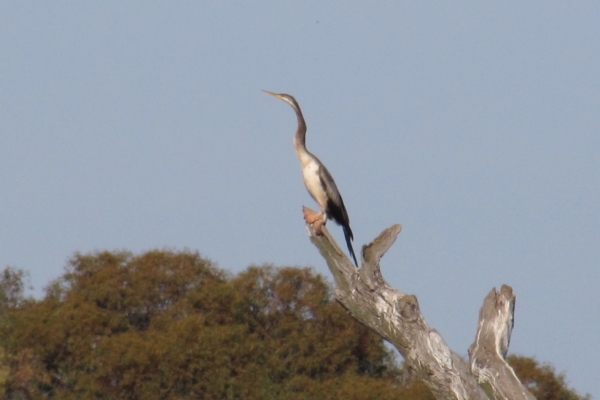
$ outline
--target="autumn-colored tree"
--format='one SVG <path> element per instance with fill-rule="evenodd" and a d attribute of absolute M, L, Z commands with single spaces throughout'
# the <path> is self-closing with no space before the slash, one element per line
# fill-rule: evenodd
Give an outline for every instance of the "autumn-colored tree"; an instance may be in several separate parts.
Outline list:
<path fill-rule="evenodd" d="M 154 251 L 138 256 L 125 252 L 73 256 L 64 276 L 49 287 L 46 296 L 40 301 L 5 301 L 7 323 L 2 326 L 7 359 L 10 369 L 5 385 L 7 398 L 114 399 L 174 399 L 337 398 L 346 391 L 355 390 L 354 398 L 393 399 L 395 365 L 379 337 L 350 318 L 342 308 L 331 300 L 330 290 L 324 279 L 309 269 L 261 267 L 251 267 L 234 278 L 193 252 Z M 6 295 L 19 285 L 6 279 Z"/>
<path fill-rule="evenodd" d="M 591 399 L 591 395 L 581 396 L 574 390 L 568 387 L 566 383 L 564 374 L 557 374 L 552 366 L 548 364 L 541 364 L 533 358 L 511 355 L 507 357 L 508 364 L 510 364 L 521 381 L 532 393 L 538 400 L 570 400 Z"/>
<path fill-rule="evenodd" d="M 70 260 L 65 274 L 47 288 L 45 297 L 38 301 L 24 297 L 24 272 L 8 268 L 0 275 L 0 388 L 7 399 L 339 399 L 388 399 L 429 400 L 435 398 L 410 370 L 399 366 L 381 338 L 359 323 L 332 299 L 331 287 L 321 276 L 306 268 L 276 268 L 272 266 L 253 266 L 234 276 L 218 268 L 211 262 L 192 252 L 153 251 L 140 255 L 123 252 L 104 252 L 85 255 L 77 254 Z M 551 368 L 524 362 L 531 359 L 512 356 L 511 361 L 522 378 L 540 399 L 583 399 L 566 387 L 562 375 L 556 376 Z M 550 397 L 557 393 L 567 394 L 572 397 Z"/>

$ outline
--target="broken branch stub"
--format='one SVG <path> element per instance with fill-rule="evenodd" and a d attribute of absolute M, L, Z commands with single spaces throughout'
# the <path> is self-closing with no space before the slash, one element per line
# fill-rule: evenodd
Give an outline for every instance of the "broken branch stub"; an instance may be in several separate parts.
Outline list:
<path fill-rule="evenodd" d="M 507 353 L 514 322 L 515 297 L 510 286 L 502 285 L 500 292 L 493 288 L 484 300 L 484 303 L 480 311 L 477 331 L 474 342 L 469 349 L 470 367 L 473 374 L 481 384 L 488 384 L 497 398 L 503 398 L 519 400 L 534 400 L 535 398 L 521 383 L 510 366 L 505 360 Z"/>

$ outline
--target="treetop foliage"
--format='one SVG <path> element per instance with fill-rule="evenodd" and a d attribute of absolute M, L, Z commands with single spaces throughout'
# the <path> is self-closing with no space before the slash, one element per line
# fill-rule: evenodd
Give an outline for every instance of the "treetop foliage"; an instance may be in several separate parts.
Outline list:
<path fill-rule="evenodd" d="M 381 338 L 356 321 L 332 299 L 332 289 L 322 276 L 307 268 L 276 268 L 272 266 L 252 266 L 237 275 L 229 274 L 194 252 L 152 251 L 139 255 L 123 251 L 73 255 L 64 275 L 49 286 L 43 299 L 33 300 L 24 296 L 24 272 L 8 268 L 3 271 L 0 280 L 0 389 L 7 399 L 310 399 L 434 399 L 427 389 L 395 361 L 394 353 L 385 346 Z M 536 387 L 538 399 L 580 399 L 577 394 L 566 387 L 563 376 L 520 357 L 511 360 Z M 551 393 L 561 393 L 561 397 L 550 397 Z"/>

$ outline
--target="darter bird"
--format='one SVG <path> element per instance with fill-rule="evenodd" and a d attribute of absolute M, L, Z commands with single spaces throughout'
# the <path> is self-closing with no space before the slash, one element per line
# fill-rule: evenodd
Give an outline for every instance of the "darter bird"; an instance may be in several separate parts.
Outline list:
<path fill-rule="evenodd" d="M 349 218 L 342 198 L 332 176 L 320 160 L 306 149 L 305 140 L 307 127 L 300 108 L 296 100 L 290 94 L 275 93 L 264 90 L 264 92 L 285 102 L 293 108 L 297 117 L 298 124 L 294 139 L 294 147 L 301 166 L 302 175 L 305 186 L 311 196 L 319 205 L 321 212 L 317 213 L 304 209 L 305 220 L 313 226 L 317 235 L 322 235 L 321 226 L 325 224 L 328 218 L 333 220 L 338 224 L 342 226 L 348 249 L 357 267 L 358 263 L 352 246 L 353 234 L 349 224 Z"/>

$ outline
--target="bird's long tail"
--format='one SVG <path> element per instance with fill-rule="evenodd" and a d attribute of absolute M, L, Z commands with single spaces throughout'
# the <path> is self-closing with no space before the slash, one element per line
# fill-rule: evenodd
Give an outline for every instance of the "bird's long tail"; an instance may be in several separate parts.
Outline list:
<path fill-rule="evenodd" d="M 358 264 L 357 261 L 352 245 L 353 234 L 349 227 L 345 226 L 343 226 L 343 230 L 345 238 L 349 252 L 352 257 L 357 268 L 358 268 Z"/>

